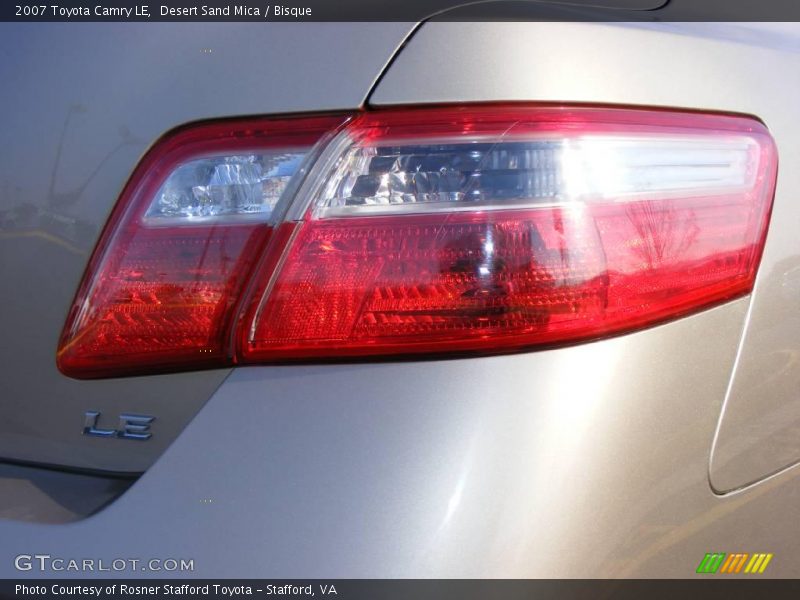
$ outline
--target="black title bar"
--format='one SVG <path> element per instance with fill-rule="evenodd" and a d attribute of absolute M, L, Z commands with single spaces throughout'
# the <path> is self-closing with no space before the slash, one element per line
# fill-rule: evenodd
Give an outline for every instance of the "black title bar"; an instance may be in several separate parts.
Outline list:
<path fill-rule="evenodd" d="M 800 21 L 800 2 L 793 0 L 496 0 L 480 2 L 461 0 L 287 0 L 279 3 L 251 0 L 234 1 L 216 0 L 37 0 L 0 2 L 0 22 L 202 22 L 225 21 L 252 22 L 420 21 L 431 19 L 454 21 Z"/>

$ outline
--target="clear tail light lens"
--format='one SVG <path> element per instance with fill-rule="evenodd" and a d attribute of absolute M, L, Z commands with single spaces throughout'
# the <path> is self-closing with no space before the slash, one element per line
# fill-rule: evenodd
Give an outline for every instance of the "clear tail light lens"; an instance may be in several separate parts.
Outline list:
<path fill-rule="evenodd" d="M 660 111 L 508 105 L 402 109 L 360 113 L 317 148 L 307 176 L 301 166 L 312 144 L 341 124 L 343 117 L 272 121 L 257 145 L 243 129 L 212 148 L 192 148 L 176 136 L 168 141 L 182 160 L 157 155 L 142 163 L 122 198 L 116 219 L 99 247 L 62 338 L 58 364 L 71 376 L 93 376 L 206 365 L 339 357 L 504 352 L 594 339 L 662 322 L 747 294 L 752 288 L 765 238 L 777 166 L 775 147 L 763 124 L 743 117 Z M 200 141 L 205 133 L 196 127 L 184 131 Z"/>

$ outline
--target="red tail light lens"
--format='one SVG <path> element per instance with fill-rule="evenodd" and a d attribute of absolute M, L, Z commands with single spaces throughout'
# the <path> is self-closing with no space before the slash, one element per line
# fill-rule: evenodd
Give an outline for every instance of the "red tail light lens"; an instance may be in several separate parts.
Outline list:
<path fill-rule="evenodd" d="M 186 130 L 202 151 L 175 137 L 169 141 L 182 160 L 146 159 L 119 204 L 124 212 L 102 242 L 62 339 L 58 364 L 71 376 L 97 376 L 149 369 L 294 359 L 443 353 L 504 352 L 598 338 L 666 321 L 748 293 L 752 288 L 766 233 L 777 163 L 773 141 L 761 123 L 741 117 L 643 110 L 534 107 L 515 105 L 378 111 L 359 114 L 316 154 L 308 176 L 290 174 L 314 142 L 341 123 L 342 118 L 271 121 L 255 147 L 243 129 L 211 148 L 203 148 L 201 128 Z M 269 242 L 272 226 L 281 222 L 281 235 Z"/>

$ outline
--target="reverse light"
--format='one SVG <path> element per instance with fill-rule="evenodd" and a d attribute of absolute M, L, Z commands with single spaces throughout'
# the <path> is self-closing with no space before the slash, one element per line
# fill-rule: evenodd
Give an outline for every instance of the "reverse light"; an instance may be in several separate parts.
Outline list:
<path fill-rule="evenodd" d="M 69 376 L 91 377 L 229 364 L 367 356 L 464 354 L 514 351 L 594 339 L 659 323 L 747 294 L 752 288 L 765 238 L 778 162 L 774 145 L 763 124 L 745 117 L 660 111 L 509 105 L 378 110 L 345 117 L 311 117 L 243 123 L 232 122 L 188 128 L 155 146 L 134 174 L 96 251 L 62 337 L 58 365 Z"/>

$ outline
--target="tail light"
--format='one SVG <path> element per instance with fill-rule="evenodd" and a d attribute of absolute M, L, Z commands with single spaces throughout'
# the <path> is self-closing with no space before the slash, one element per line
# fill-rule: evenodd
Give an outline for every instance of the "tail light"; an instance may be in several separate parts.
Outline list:
<path fill-rule="evenodd" d="M 749 293 L 764 244 L 777 166 L 775 147 L 763 124 L 744 117 L 660 111 L 507 105 L 382 110 L 351 115 L 219 123 L 188 128 L 159 142 L 143 160 L 125 191 L 93 257 L 62 336 L 57 359 L 63 372 L 80 378 L 230 364 L 366 356 L 506 352 L 594 339 L 667 321 Z"/>

